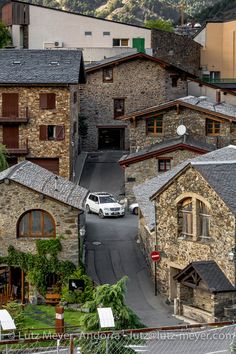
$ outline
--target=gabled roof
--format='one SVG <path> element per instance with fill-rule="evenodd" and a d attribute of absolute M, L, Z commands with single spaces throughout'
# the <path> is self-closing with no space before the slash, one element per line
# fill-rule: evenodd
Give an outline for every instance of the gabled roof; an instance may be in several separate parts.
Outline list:
<path fill-rule="evenodd" d="M 143 215 L 150 230 L 154 229 L 155 221 L 155 214 L 153 200 L 179 175 L 191 166 L 200 172 L 202 168 L 202 175 L 208 182 L 212 188 L 216 190 L 216 191 L 230 209 L 236 214 L 235 202 L 236 196 L 236 187 L 235 183 L 236 177 L 236 146 L 232 145 L 208 153 L 195 158 L 186 160 L 172 169 L 133 188 L 134 193 Z M 223 166 L 218 170 L 219 174 L 214 174 L 214 165 Z M 229 172 L 223 172 L 229 168 Z M 204 175 L 205 170 L 209 171 Z M 230 192 L 228 188 L 232 188 Z"/>
<path fill-rule="evenodd" d="M 100 69 L 106 67 L 126 62 L 132 60 L 139 59 L 143 59 L 152 61 L 169 70 L 184 73 L 186 76 L 196 78 L 196 75 L 191 74 L 180 68 L 168 62 L 150 55 L 142 53 L 126 52 L 128 53 L 123 53 L 100 61 L 89 64 L 86 67 L 86 73 L 89 73 Z"/>
<path fill-rule="evenodd" d="M 81 13 L 69 11 L 63 10 L 58 8 L 54 8 L 46 6 L 41 5 L 39 4 L 27 3 L 23 1 L 17 0 L 12 0 L 8 2 L 19 3 L 28 4 L 28 5 L 41 8 L 45 8 L 45 9 L 57 11 L 69 14 L 81 16 L 94 19 L 97 20 L 109 22 L 113 23 L 117 23 L 123 25 L 135 27 L 143 29 L 149 31 L 151 31 L 151 29 L 149 29 L 143 26 L 133 25 L 135 24 L 130 24 L 122 22 L 114 21 L 115 20 L 110 20 L 98 17 L 95 17 L 91 15 L 86 15 Z"/>
<path fill-rule="evenodd" d="M 140 111 L 132 112 L 118 119 L 125 120 L 129 120 L 135 118 L 140 118 L 163 111 L 166 109 L 180 106 L 205 113 L 214 116 L 232 121 L 236 121 L 236 106 L 222 102 L 220 103 L 213 102 L 209 100 L 204 96 L 197 97 L 193 96 L 188 96 L 174 100 L 155 106 Z"/>
<path fill-rule="evenodd" d="M 0 173 L 0 183 L 4 182 L 6 179 L 17 183 L 62 203 L 80 210 L 84 210 L 84 200 L 88 193 L 86 189 L 75 184 L 59 176 L 57 176 L 51 172 L 39 166 L 28 161 L 24 161 L 7 169 Z"/>
<path fill-rule="evenodd" d="M 0 85 L 63 85 L 85 83 L 85 77 L 82 52 L 78 50 L 46 50 L 6 49 L 0 49 Z"/>
<path fill-rule="evenodd" d="M 227 292 L 236 291 L 236 290 L 233 286 L 220 268 L 215 261 L 196 261 L 191 263 L 186 267 L 178 274 L 173 278 L 179 282 L 181 282 L 190 272 L 194 271 L 198 274 L 200 278 L 206 285 L 208 290 L 212 293 Z"/>
<path fill-rule="evenodd" d="M 121 165 L 128 165 L 151 158 L 156 157 L 165 153 L 169 153 L 176 150 L 181 149 L 197 152 L 200 154 L 215 150 L 215 145 L 206 143 L 199 140 L 194 140 L 191 136 L 187 135 L 186 136 L 178 137 L 171 139 L 164 140 L 163 142 L 154 144 L 147 147 L 136 152 L 126 155 L 122 156 L 118 163 Z"/>

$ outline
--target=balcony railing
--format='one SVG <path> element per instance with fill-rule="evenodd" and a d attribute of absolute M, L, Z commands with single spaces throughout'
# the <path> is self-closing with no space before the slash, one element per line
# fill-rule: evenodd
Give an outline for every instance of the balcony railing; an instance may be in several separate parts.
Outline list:
<path fill-rule="evenodd" d="M 6 145 L 6 150 L 8 155 L 27 155 L 29 151 L 28 146 L 28 139 L 26 139 L 24 143 L 21 144 L 17 147 L 7 147 Z"/>
<path fill-rule="evenodd" d="M 215 79 L 208 77 L 202 77 L 202 81 L 207 82 L 205 83 L 220 84 L 236 84 L 236 78 L 215 78 Z"/>
<path fill-rule="evenodd" d="M 27 123 L 29 120 L 28 107 L 25 107 L 24 112 L 21 113 L 16 116 L 14 114 L 10 114 L 6 115 L 0 117 L 0 124 L 7 123 Z"/>

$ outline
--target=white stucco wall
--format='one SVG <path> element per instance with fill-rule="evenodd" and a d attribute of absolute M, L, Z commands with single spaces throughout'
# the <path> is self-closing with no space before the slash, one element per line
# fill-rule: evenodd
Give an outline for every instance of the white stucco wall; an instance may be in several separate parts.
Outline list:
<path fill-rule="evenodd" d="M 132 47 L 132 38 L 140 37 L 145 38 L 145 48 L 151 48 L 151 32 L 150 30 L 122 24 L 106 21 L 99 19 L 64 12 L 46 8 L 34 6 L 30 6 L 29 45 L 29 49 L 43 49 L 44 45 L 44 42 L 49 42 L 62 41 L 64 48 L 73 48 L 94 47 L 111 48 L 113 38 L 129 38 L 129 47 Z M 91 36 L 85 36 L 85 31 L 93 32 Z M 110 36 L 104 36 L 103 31 L 110 32 Z"/>
<path fill-rule="evenodd" d="M 206 43 L 206 28 L 204 28 L 194 37 L 194 41 L 200 44 L 204 47 L 205 47 Z"/>

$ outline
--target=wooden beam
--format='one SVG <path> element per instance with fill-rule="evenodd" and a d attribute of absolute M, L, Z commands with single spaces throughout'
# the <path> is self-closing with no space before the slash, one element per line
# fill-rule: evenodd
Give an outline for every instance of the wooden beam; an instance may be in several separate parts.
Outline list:
<path fill-rule="evenodd" d="M 176 104 L 176 107 L 177 115 L 181 114 L 180 113 L 180 105 L 178 104 Z"/>

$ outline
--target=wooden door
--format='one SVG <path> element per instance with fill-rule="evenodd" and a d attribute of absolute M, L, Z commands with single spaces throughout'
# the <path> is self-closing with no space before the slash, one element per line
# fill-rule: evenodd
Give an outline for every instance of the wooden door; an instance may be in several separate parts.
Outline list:
<path fill-rule="evenodd" d="M 10 149 L 18 149 L 19 147 L 19 126 L 3 126 L 3 145 Z"/>
<path fill-rule="evenodd" d="M 3 93 L 2 96 L 2 116 L 5 117 L 10 117 L 14 118 L 19 117 L 19 98 L 18 93 Z"/>

